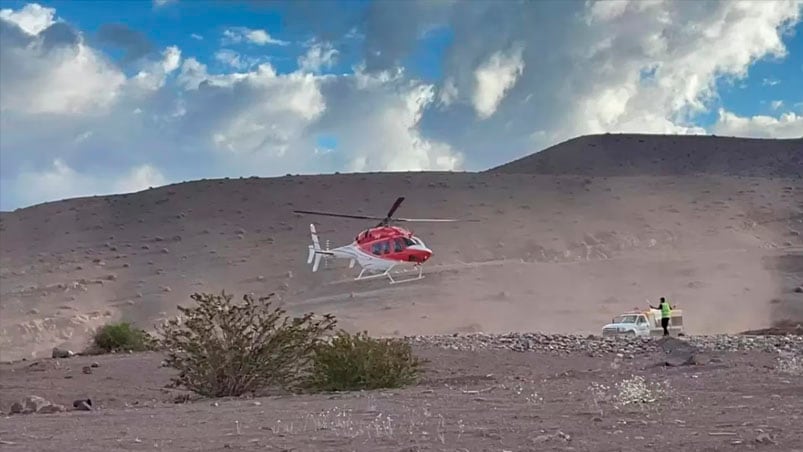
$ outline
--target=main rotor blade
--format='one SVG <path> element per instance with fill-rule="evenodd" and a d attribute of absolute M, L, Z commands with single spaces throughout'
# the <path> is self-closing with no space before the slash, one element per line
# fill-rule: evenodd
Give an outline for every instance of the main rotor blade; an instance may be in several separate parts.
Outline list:
<path fill-rule="evenodd" d="M 478 221 L 476 220 L 472 220 L 450 219 L 425 219 L 403 218 L 392 218 L 391 221 L 408 222 L 449 222 L 472 221 Z"/>
<path fill-rule="evenodd" d="M 403 197 L 398 197 L 388 212 L 386 216 L 387 219 L 391 218 L 393 214 L 398 208 L 405 198 Z"/>
<path fill-rule="evenodd" d="M 382 220 L 384 218 L 379 217 L 360 215 L 339 214 L 335 213 L 314 211 L 294 210 L 293 212 L 297 213 L 318 215 L 347 218 L 359 219 Z"/>

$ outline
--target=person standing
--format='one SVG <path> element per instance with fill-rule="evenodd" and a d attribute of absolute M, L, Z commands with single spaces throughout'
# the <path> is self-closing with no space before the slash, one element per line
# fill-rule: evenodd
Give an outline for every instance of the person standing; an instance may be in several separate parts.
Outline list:
<path fill-rule="evenodd" d="M 669 336 L 668 327 L 671 316 L 671 307 L 664 297 L 661 297 L 658 307 L 654 307 L 650 304 L 650 308 L 660 310 L 661 312 L 661 323 L 663 330 L 663 336 Z"/>

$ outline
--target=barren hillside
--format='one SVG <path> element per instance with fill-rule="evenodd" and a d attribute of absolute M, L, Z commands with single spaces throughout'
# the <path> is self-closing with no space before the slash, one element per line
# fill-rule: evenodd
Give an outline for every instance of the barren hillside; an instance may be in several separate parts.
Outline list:
<path fill-rule="evenodd" d="M 491 169 L 492 172 L 538 174 L 574 174 L 592 176 L 642 176 L 711 174 L 735 176 L 803 178 L 803 138 L 774 140 L 708 136 L 679 135 L 605 134 L 583 136 L 563 142 L 539 152 Z"/>
<path fill-rule="evenodd" d="M 803 282 L 803 181 L 800 177 L 800 140 L 743 140 L 697 137 L 608 136 L 585 137 L 485 173 L 407 173 L 298 176 L 191 181 L 131 194 L 64 200 L 2 214 L 0 348 L 3 360 L 49 353 L 54 345 L 82 348 L 91 329 L 111 320 L 130 319 L 148 327 L 187 302 L 193 291 L 274 292 L 290 310 L 335 312 L 344 327 L 366 329 L 375 334 L 415 334 L 472 331 L 540 330 L 546 332 L 598 333 L 602 324 L 619 312 L 665 296 L 685 310 L 689 333 L 732 332 L 761 327 L 783 318 L 803 320 L 803 294 L 794 292 Z M 389 286 L 385 280 L 357 283 L 346 281 L 358 272 L 341 262 L 313 274 L 306 264 L 310 222 L 316 222 L 321 238 L 334 246 L 349 242 L 368 221 L 294 215 L 293 208 L 383 215 L 397 196 L 406 196 L 398 216 L 474 218 L 479 222 L 447 224 L 413 224 L 413 229 L 436 253 L 421 282 Z M 628 164 L 626 172 L 601 163 L 614 157 Z M 664 150 L 658 168 L 644 149 Z M 730 153 L 753 145 L 770 153 L 745 151 L 735 160 Z M 704 176 L 686 173 L 681 169 L 707 169 Z M 620 140 L 615 152 L 604 142 Z M 684 145 L 676 149 L 667 145 L 674 140 Z"/>

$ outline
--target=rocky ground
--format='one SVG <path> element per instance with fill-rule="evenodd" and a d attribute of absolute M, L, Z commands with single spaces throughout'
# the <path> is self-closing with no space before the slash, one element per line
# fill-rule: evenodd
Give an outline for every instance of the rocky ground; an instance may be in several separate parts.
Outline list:
<path fill-rule="evenodd" d="M 10 414 L 0 424 L 2 447 L 15 451 L 202 450 L 442 451 L 635 450 L 677 451 L 682 450 L 803 450 L 803 336 L 732 336 L 673 339 L 606 339 L 532 334 L 470 335 L 408 338 L 418 355 L 428 360 L 421 382 L 406 389 L 335 394 L 226 399 L 198 399 L 164 387 L 173 372 L 162 367 L 159 353 L 88 356 L 15 362 L 2 365 L 2 410 L 8 414 L 12 404 L 32 394 L 43 398 L 44 414 Z M 91 409 L 71 407 L 91 399 Z"/>
<path fill-rule="evenodd" d="M 798 141 L 603 135 L 583 138 L 483 173 L 350 174 L 191 181 L 129 194 L 65 200 L 0 214 L 0 410 L 7 415 L 0 423 L 0 447 L 14 451 L 203 450 L 527 451 L 536 450 L 803 450 L 803 379 L 801 373 L 803 303 L 803 185 Z M 171 375 L 158 354 L 50 357 L 53 346 L 81 352 L 99 325 L 126 319 L 148 330 L 190 302 L 190 293 L 225 291 L 238 295 L 276 293 L 275 300 L 290 312 L 333 313 L 345 329 L 406 338 L 428 362 L 422 382 L 404 390 L 250 399 L 200 400 L 164 387 Z M 435 253 L 420 282 L 390 286 L 384 280 L 350 283 L 359 270 L 328 262 L 315 274 L 305 264 L 311 222 L 315 222 L 323 244 L 344 245 L 371 222 L 298 215 L 295 209 L 383 215 L 397 196 L 406 196 L 398 216 L 468 218 L 480 221 L 448 224 L 407 224 Z M 663 296 L 682 311 L 687 336 L 682 341 L 654 339 L 612 340 L 593 337 L 614 316 Z M 749 329 L 763 336 L 734 334 Z"/>

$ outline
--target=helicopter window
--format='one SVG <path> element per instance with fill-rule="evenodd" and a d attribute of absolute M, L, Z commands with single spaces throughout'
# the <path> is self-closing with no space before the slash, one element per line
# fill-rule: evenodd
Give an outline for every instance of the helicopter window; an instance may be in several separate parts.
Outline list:
<path fill-rule="evenodd" d="M 403 240 L 399 238 L 398 238 L 394 240 L 395 247 L 394 250 L 396 252 L 401 252 L 405 248 L 405 244 Z"/>
<path fill-rule="evenodd" d="M 410 246 L 412 246 L 416 244 L 414 241 L 406 237 L 404 237 L 403 240 L 404 240 L 404 244 L 409 247 Z"/>
<path fill-rule="evenodd" d="M 372 245 L 372 253 L 376 255 L 380 255 L 382 251 L 382 244 L 378 242 Z"/>
<path fill-rule="evenodd" d="M 384 240 L 386 241 L 382 242 L 383 250 L 383 254 L 388 254 L 390 251 L 390 240 Z"/>

